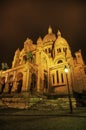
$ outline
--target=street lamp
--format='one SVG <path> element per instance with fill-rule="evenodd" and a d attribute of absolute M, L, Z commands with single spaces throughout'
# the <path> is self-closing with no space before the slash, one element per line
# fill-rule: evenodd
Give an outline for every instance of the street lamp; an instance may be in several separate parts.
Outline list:
<path fill-rule="evenodd" d="M 67 67 L 65 65 L 65 69 L 64 70 L 66 74 L 66 79 L 67 83 L 68 95 L 69 101 L 70 113 L 73 113 L 73 109 L 72 104 L 70 91 L 68 79 L 68 71 L 69 71 Z"/>

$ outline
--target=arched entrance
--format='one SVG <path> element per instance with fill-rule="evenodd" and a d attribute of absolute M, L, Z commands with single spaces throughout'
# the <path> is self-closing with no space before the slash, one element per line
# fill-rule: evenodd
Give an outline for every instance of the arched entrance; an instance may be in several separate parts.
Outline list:
<path fill-rule="evenodd" d="M 20 93 L 22 89 L 23 80 L 23 76 L 22 72 L 19 72 L 17 75 L 17 92 Z"/>
<path fill-rule="evenodd" d="M 47 92 L 48 86 L 48 78 L 46 74 L 44 74 L 44 92 Z"/>
<path fill-rule="evenodd" d="M 8 92 L 10 95 L 13 85 L 13 75 L 9 75 L 8 80 Z"/>
<path fill-rule="evenodd" d="M 32 94 L 35 90 L 36 91 L 37 82 L 37 78 L 35 73 L 32 73 L 31 78 L 31 79 L 30 91 Z"/>
<path fill-rule="evenodd" d="M 0 77 L 0 86 L 1 86 L 0 90 L 0 94 L 2 94 L 4 92 L 5 86 L 5 77 Z"/>

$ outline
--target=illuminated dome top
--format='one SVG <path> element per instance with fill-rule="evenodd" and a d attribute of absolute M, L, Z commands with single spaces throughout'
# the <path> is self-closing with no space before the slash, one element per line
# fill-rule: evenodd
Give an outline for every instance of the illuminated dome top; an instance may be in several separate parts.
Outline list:
<path fill-rule="evenodd" d="M 61 33 L 60 30 L 58 30 L 57 35 L 59 37 L 61 37 Z"/>
<path fill-rule="evenodd" d="M 43 43 L 42 42 L 42 38 L 40 36 L 37 40 L 37 44 Z"/>
<path fill-rule="evenodd" d="M 46 37 L 43 38 L 43 42 L 55 41 L 56 39 L 56 38 L 55 34 L 53 34 L 51 26 L 49 26 L 48 30 L 48 34 L 44 36 Z"/>
<path fill-rule="evenodd" d="M 58 29 L 57 36 L 58 36 L 55 42 L 55 46 L 63 46 L 61 45 L 65 46 L 69 46 L 65 38 L 61 37 L 61 33 Z"/>

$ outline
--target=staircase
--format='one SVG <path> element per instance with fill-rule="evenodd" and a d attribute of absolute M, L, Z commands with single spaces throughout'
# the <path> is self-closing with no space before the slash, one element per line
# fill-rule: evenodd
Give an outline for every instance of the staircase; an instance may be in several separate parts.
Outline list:
<path fill-rule="evenodd" d="M 29 107 L 33 106 L 33 104 L 35 104 L 41 100 L 43 100 L 41 99 L 45 97 L 35 94 L 37 95 L 32 95 L 26 92 L 22 92 L 24 93 L 16 94 L 15 93 L 9 94 L 5 94 L 7 93 L 0 95 L 0 108 L 13 108 L 26 109 L 31 108 Z"/>
<path fill-rule="evenodd" d="M 39 94 L 40 93 L 37 93 L 33 95 L 30 94 L 26 92 L 25 93 L 17 94 L 12 94 L 8 95 L 10 94 L 5 94 L 1 96 L 0 97 L 0 108 L 14 108 L 25 109 L 29 109 L 36 110 L 34 109 L 39 110 L 55 110 L 59 109 L 63 110 L 65 109 L 69 109 L 69 99 L 66 97 L 59 98 L 53 99 L 47 99 L 47 97 Z M 74 109 L 76 106 L 76 102 L 74 98 L 72 98 L 72 103 Z"/>
<path fill-rule="evenodd" d="M 44 99 L 39 101 L 35 104 L 34 104 L 29 108 L 32 109 L 35 110 L 33 109 L 40 110 L 62 110 L 69 109 L 69 99 L 67 98 L 59 98 L 57 99 Z M 73 108 L 76 108 L 76 101 L 73 97 L 71 100 L 72 100 L 72 104 Z"/>

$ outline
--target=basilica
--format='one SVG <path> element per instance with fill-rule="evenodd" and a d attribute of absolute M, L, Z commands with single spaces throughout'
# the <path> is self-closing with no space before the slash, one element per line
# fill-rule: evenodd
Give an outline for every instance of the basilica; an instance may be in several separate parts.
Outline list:
<path fill-rule="evenodd" d="M 51 94 L 53 93 L 59 95 L 67 94 L 68 92 L 68 86 L 69 88 L 70 93 L 76 92 L 80 93 L 84 91 L 86 91 L 86 66 L 82 56 L 81 50 L 79 50 L 73 55 L 75 55 L 73 58 L 69 44 L 66 39 L 62 37 L 61 32 L 58 30 L 57 34 L 54 34 L 52 29 L 49 25 L 48 32 L 43 38 L 40 37 L 38 38 L 36 43 L 35 43 L 30 39 L 28 37 L 24 43 L 24 47 L 20 51 L 19 47 L 15 52 L 12 63 L 12 67 L 4 71 L 2 69 L 0 72 L 0 80 L 3 85 L 3 90 L 2 88 L 1 93 L 10 93 L 15 92 L 13 93 L 32 92 L 47 93 Z"/>

